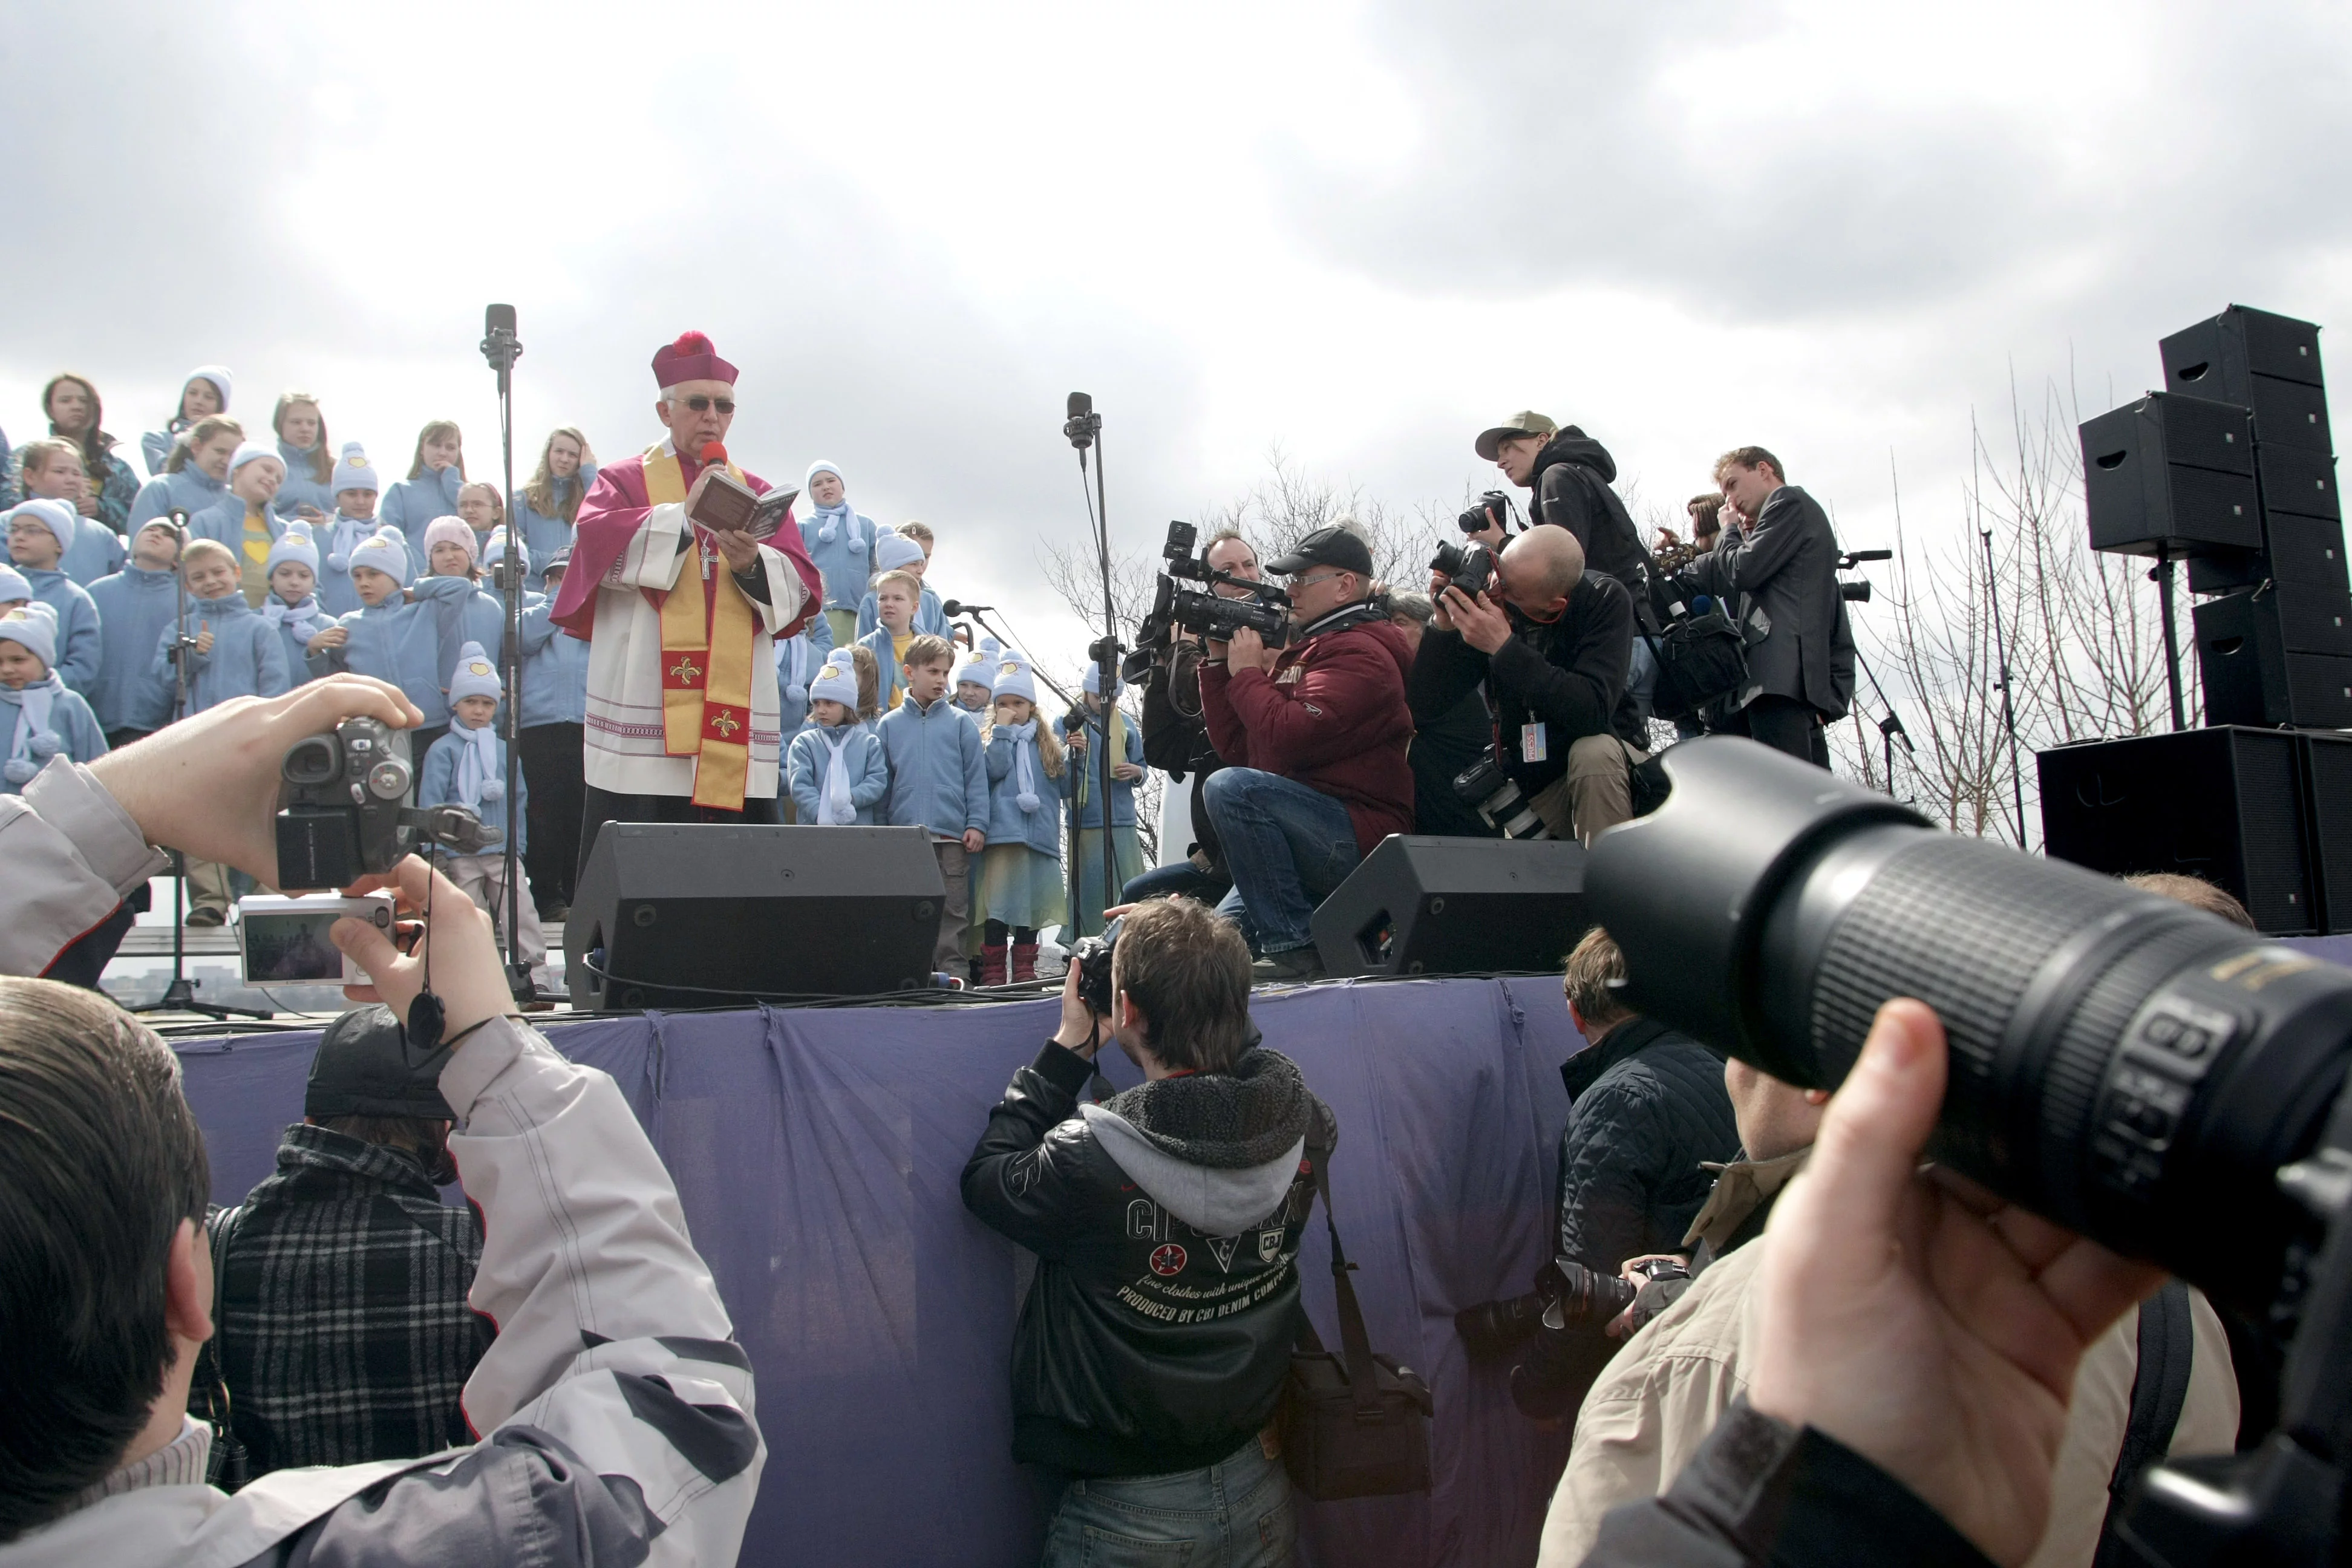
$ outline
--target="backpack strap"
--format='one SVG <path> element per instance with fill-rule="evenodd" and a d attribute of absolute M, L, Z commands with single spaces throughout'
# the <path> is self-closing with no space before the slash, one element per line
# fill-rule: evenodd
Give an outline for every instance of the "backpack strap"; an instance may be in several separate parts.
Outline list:
<path fill-rule="evenodd" d="M 2162 1459 L 2169 1448 L 2184 1405 L 2193 1363 L 2194 1337 L 2192 1310 L 2187 1285 L 2178 1279 L 2169 1279 L 2138 1309 L 2137 1358 L 2126 1430 L 2109 1485 L 2109 1500 L 2094 1568 L 2114 1568 L 2137 1560 L 2115 1534 L 2126 1500 L 2143 1472 Z"/>

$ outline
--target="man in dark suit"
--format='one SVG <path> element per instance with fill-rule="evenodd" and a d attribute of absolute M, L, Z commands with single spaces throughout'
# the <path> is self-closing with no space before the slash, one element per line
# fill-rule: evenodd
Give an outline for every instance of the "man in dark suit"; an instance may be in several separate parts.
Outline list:
<path fill-rule="evenodd" d="M 1681 576 L 1687 588 L 1738 603 L 1738 620 L 1764 626 L 1762 640 L 1749 647 L 1749 679 L 1723 732 L 1739 733 L 1827 768 L 1826 723 L 1844 716 L 1851 703 L 1854 669 L 1853 646 L 1836 575 L 1839 548 L 1825 510 L 1801 488 L 1788 483 L 1779 460 L 1760 447 L 1741 447 L 1719 458 L 1714 472 L 1731 521 L 1715 551 L 1694 561 Z"/>

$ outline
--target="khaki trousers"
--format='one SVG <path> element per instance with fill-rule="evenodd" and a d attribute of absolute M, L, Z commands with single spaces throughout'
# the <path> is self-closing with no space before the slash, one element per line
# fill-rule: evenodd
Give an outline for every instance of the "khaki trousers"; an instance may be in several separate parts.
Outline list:
<path fill-rule="evenodd" d="M 1577 837 L 1589 847 L 1595 835 L 1605 828 L 1632 819 L 1631 766 L 1648 761 L 1648 752 L 1625 744 L 1612 733 L 1582 737 L 1570 745 L 1566 773 L 1530 798 L 1530 805 L 1556 838 Z"/>

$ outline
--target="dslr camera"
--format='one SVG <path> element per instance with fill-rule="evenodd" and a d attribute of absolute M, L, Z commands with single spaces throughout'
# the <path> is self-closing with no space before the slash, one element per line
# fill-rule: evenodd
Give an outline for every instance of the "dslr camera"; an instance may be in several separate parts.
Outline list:
<path fill-rule="evenodd" d="M 1629 1006 L 1796 1086 L 1834 1089 L 1852 1068 L 1882 1003 L 1916 997 L 1937 1011 L 1948 1040 L 1948 1079 L 1930 1155 L 2019 1205 L 2122 1254 L 2158 1263 L 2201 1288 L 2260 1355 L 2241 1370 L 2284 1357 L 2277 1427 L 2237 1455 L 2166 1461 L 2120 1501 L 2119 1531 L 2168 1563 L 2336 1563 L 2352 1426 L 2352 972 L 2208 914 L 2070 865 L 1937 829 L 1908 807 L 1745 739 L 1707 737 L 1665 753 L 1674 792 L 1656 813 L 1599 835 L 1587 867 L 1587 906 L 1625 952 Z"/>
<path fill-rule="evenodd" d="M 1474 505 L 1457 516 L 1457 527 L 1465 534 L 1477 534 L 1497 525 L 1507 529 L 1512 513 L 1512 503 L 1507 493 L 1500 490 L 1490 490 L 1481 494 Z"/>
<path fill-rule="evenodd" d="M 502 839 L 500 830 L 484 826 L 475 813 L 460 805 L 417 810 L 405 805 L 414 776 L 408 733 L 372 718 L 345 719 L 332 732 L 304 737 L 289 749 L 281 763 L 281 807 L 275 819 L 279 885 L 290 889 L 341 888 L 367 875 L 389 871 L 419 838 L 460 854 L 475 854 Z"/>
<path fill-rule="evenodd" d="M 1496 557 L 1483 542 L 1473 542 L 1466 545 L 1447 542 L 1440 544 L 1430 563 L 1430 570 L 1448 580 L 1440 587 L 1457 587 L 1473 598 L 1493 586 Z"/>
<path fill-rule="evenodd" d="M 1108 1018 L 1112 1011 L 1112 967 L 1114 948 L 1123 921 L 1114 919 L 1101 936 L 1079 939 L 1069 961 L 1076 973 L 1078 995 L 1097 1016 Z"/>
<path fill-rule="evenodd" d="M 1268 647 L 1284 647 L 1289 635 L 1288 595 L 1276 585 L 1247 579 L 1213 568 L 1196 553 L 1197 530 L 1191 522 L 1174 521 L 1169 527 L 1153 607 L 1139 629 L 1137 657 L 1143 658 L 1170 647 L 1174 628 L 1182 628 L 1212 641 L 1228 641 L 1234 631 L 1245 626 L 1256 632 Z M 1245 589 L 1248 598 L 1226 598 L 1211 591 L 1217 584 Z M 1198 587 L 1179 586 L 1180 583 L 1197 584 Z"/>
<path fill-rule="evenodd" d="M 1548 839 L 1552 836 L 1527 795 L 1505 770 L 1496 748 L 1491 745 L 1481 759 L 1457 775 L 1452 785 L 1459 800 L 1507 838 L 1523 840 Z"/>
<path fill-rule="evenodd" d="M 1532 1419 L 1549 1419 L 1563 1413 L 1568 1399 L 1577 1394 L 1578 1344 L 1593 1342 L 1603 1327 L 1634 1301 L 1640 1286 L 1616 1276 L 1600 1274 L 1568 1258 L 1555 1258 L 1537 1273 L 1534 1290 L 1522 1296 L 1481 1303 L 1457 1311 L 1454 1321 L 1467 1355 L 1475 1363 L 1499 1362 L 1533 1339 L 1536 1348 L 1510 1373 L 1510 1392 L 1517 1406 Z M 1688 1278 L 1687 1268 L 1676 1260 L 1661 1258 L 1639 1264 L 1637 1271 L 1651 1280 Z"/>

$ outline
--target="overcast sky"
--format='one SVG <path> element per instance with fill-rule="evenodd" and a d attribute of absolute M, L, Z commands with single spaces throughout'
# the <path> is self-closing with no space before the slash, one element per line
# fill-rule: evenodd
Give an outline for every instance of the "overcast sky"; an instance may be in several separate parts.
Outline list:
<path fill-rule="evenodd" d="M 0 256 L 10 327 L 0 345 L 0 424 L 16 442 L 38 433 L 37 386 L 65 367 L 92 376 L 125 443 L 163 420 L 190 366 L 228 363 L 250 428 L 290 385 L 320 396 L 331 432 L 402 472 L 423 419 L 458 418 L 474 473 L 496 471 L 493 384 L 476 350 L 485 301 L 514 302 L 527 351 L 517 375 L 519 469 L 553 424 L 578 423 L 608 457 L 655 440 L 649 353 L 685 327 L 703 328 L 742 370 L 735 451 L 770 479 L 793 483 L 813 457 L 837 461 L 862 511 L 934 523 L 942 592 L 1006 605 L 1045 658 L 1076 655 L 1076 639 L 1034 576 L 1038 542 L 1084 527 L 1061 399 L 1083 386 L 1105 413 L 1114 538 L 1132 548 L 1249 487 L 1277 442 L 1304 469 L 1409 506 L 1486 486 L 1471 436 L 1521 406 L 1583 425 L 1653 501 L 1687 496 L 1727 446 L 1762 443 L 1834 508 L 1849 548 L 1885 542 L 1892 450 L 1914 527 L 1957 519 L 1972 410 L 2004 420 L 2011 383 L 2074 382 L 2086 415 L 2161 382 L 2155 341 L 2235 300 L 2333 324 L 2352 321 L 2352 11 L 2339 4 L 1614 5 L 123 5 L 103 0 L 11 0 L 0 20 L 13 223 Z"/>

